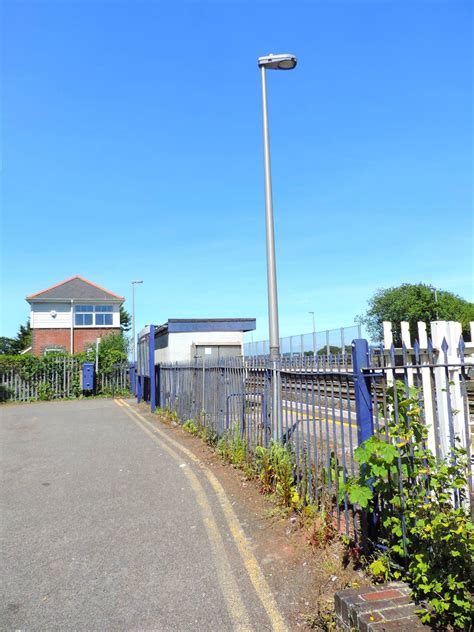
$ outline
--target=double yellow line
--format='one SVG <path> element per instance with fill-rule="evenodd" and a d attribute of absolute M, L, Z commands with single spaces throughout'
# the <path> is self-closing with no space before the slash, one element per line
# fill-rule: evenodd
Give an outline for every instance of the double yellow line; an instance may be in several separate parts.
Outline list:
<path fill-rule="evenodd" d="M 189 461 L 197 466 L 202 474 L 206 478 L 214 492 L 228 527 L 255 591 L 269 619 L 274 632 L 289 632 L 279 611 L 269 586 L 257 561 L 247 542 L 246 537 L 222 485 L 209 468 L 190 451 L 149 421 L 123 400 L 114 400 L 137 425 L 144 432 L 156 443 L 171 456 L 174 461 L 182 466 L 182 453 Z M 185 466 L 182 470 L 192 488 L 201 511 L 202 518 L 213 553 L 215 566 L 221 589 L 225 598 L 229 614 L 237 632 L 253 632 L 253 628 L 228 558 L 222 536 L 216 521 L 207 495 L 201 483 L 192 468 Z"/>

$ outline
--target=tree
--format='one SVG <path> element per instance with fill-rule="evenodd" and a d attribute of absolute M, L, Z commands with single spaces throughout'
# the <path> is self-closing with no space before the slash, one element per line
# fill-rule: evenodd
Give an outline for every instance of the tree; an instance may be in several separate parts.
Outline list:
<path fill-rule="evenodd" d="M 418 321 L 429 323 L 436 320 L 452 320 L 462 322 L 463 334 L 469 333 L 469 321 L 474 320 L 474 304 L 450 292 L 442 290 L 435 291 L 433 287 L 422 283 L 416 284 L 405 283 L 398 287 L 377 290 L 373 297 L 368 302 L 369 307 L 366 313 L 357 317 L 356 321 L 364 325 L 367 329 L 372 340 L 378 342 L 383 341 L 383 321 L 391 321 L 393 329 L 393 337 L 395 346 L 401 346 L 400 321 L 406 321 L 410 322 L 410 332 L 413 340 L 418 337 L 417 326 Z"/>
<path fill-rule="evenodd" d="M 32 333 L 29 318 L 25 325 L 21 325 L 15 338 L 0 337 L 0 355 L 17 355 L 32 345 Z"/>
<path fill-rule="evenodd" d="M 131 328 L 131 317 L 130 313 L 123 308 L 121 305 L 120 310 L 120 323 L 122 332 L 128 332 Z"/>
<path fill-rule="evenodd" d="M 111 369 L 114 364 L 121 363 L 127 360 L 128 348 L 128 342 L 125 336 L 121 333 L 111 333 L 101 339 L 99 347 L 99 365 L 103 371 Z"/>
<path fill-rule="evenodd" d="M 0 355 L 17 355 L 32 345 L 32 335 L 29 318 L 25 325 L 21 325 L 15 338 L 0 337 Z"/>
<path fill-rule="evenodd" d="M 1 338 L 0 336 L 0 355 L 11 355 L 15 353 L 14 348 L 15 350 L 15 340 L 12 338 L 10 338 L 2 336 Z"/>
<path fill-rule="evenodd" d="M 15 339 L 16 347 L 16 353 L 20 353 L 32 345 L 32 331 L 30 325 L 30 320 L 28 319 L 25 325 L 20 325 L 19 330 Z"/>

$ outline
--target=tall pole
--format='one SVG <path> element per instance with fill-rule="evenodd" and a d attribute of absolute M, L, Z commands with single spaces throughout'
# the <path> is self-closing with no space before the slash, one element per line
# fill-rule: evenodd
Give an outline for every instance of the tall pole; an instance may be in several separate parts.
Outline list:
<path fill-rule="evenodd" d="M 269 138 L 266 81 L 266 71 L 263 65 L 261 69 L 262 94 L 263 130 L 264 152 L 265 196 L 266 236 L 267 268 L 268 304 L 269 318 L 270 360 L 278 360 L 280 355 L 279 336 L 278 307 L 276 268 L 272 192 L 271 172 Z"/>
<path fill-rule="evenodd" d="M 135 285 L 144 283 L 142 280 L 134 280 L 130 283 L 132 283 L 132 338 L 133 336 L 132 345 L 132 357 L 134 365 L 136 361 L 136 325 L 135 302 Z"/>
<path fill-rule="evenodd" d="M 136 357 L 136 346 L 135 323 L 135 285 L 132 281 L 132 339 L 133 355 L 132 359 L 135 367 Z"/>

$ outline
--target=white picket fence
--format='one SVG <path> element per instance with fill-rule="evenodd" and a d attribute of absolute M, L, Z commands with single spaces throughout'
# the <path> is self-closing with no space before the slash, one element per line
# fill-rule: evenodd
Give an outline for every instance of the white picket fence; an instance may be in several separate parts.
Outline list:
<path fill-rule="evenodd" d="M 425 418 L 428 429 L 428 447 L 436 454 L 442 457 L 449 453 L 453 433 L 470 454 L 474 456 L 474 385 L 470 388 L 474 374 L 474 322 L 470 323 L 471 341 L 463 340 L 461 323 L 453 321 L 436 321 L 430 323 L 431 339 L 427 336 L 427 323 L 418 322 L 418 331 L 417 342 L 411 340 L 409 322 L 401 322 L 401 337 L 409 364 L 413 363 L 414 368 L 407 367 L 406 371 L 409 385 L 413 385 L 416 378 L 421 377 L 421 391 Z M 385 366 L 391 366 L 395 357 L 390 352 L 393 348 L 392 323 L 383 322 L 384 338 Z M 388 381 L 393 380 L 393 376 L 388 371 Z M 399 355 L 403 352 L 397 349 Z"/>

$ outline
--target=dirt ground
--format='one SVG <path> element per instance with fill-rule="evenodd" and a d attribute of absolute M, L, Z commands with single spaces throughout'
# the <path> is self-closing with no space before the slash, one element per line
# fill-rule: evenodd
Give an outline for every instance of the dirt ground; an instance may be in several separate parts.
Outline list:
<path fill-rule="evenodd" d="M 321 549 L 311 545 L 311 525 L 295 512 L 283 510 L 272 496 L 262 495 L 257 480 L 249 480 L 241 469 L 226 463 L 202 440 L 189 434 L 176 422 L 170 423 L 156 415 L 146 414 L 147 418 L 165 425 L 173 431 L 173 437 L 189 449 L 210 468 L 223 485 L 244 530 L 249 538 L 255 554 L 276 597 L 277 601 L 295 630 L 336 630 L 331 622 L 334 603 L 334 593 L 342 589 L 370 583 L 362 571 L 354 569 L 351 562 L 344 568 L 344 546 L 338 537 Z M 141 413 L 147 413 L 147 406 L 141 405 Z"/>

